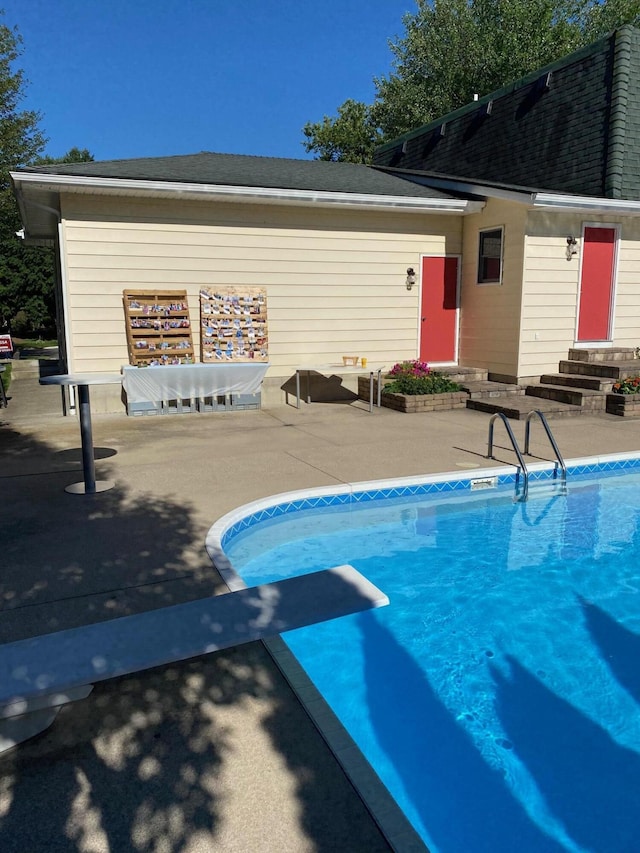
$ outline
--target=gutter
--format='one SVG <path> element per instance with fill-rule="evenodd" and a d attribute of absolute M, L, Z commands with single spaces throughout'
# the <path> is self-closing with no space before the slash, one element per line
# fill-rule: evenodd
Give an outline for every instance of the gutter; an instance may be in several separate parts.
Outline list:
<path fill-rule="evenodd" d="M 567 212 L 577 212 L 600 213 L 612 215 L 640 215 L 640 201 L 635 201 L 623 199 L 614 199 L 598 197 L 587 197 L 540 192 L 533 195 L 533 208 Z"/>
<path fill-rule="evenodd" d="M 60 175 L 46 175 L 35 173 L 11 172 L 11 178 L 21 194 L 27 189 L 60 192 L 100 193 L 123 195 L 152 195 L 161 197 L 199 199 L 265 204 L 340 207 L 344 209 L 387 210 L 422 213 L 470 213 L 482 208 L 482 203 L 458 199 L 435 199 L 406 196 L 391 196 L 372 194 L 208 184 L 112 178 L 83 177 Z"/>

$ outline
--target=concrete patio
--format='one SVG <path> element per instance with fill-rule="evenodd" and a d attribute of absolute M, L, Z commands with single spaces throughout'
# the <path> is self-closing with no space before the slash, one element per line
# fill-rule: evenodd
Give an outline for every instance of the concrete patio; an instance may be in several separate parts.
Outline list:
<path fill-rule="evenodd" d="M 60 414 L 60 389 L 40 386 L 32 363 L 15 363 L 8 408 L 0 410 L 0 476 L 3 496 L 0 642 L 7 642 L 225 592 L 203 548 L 204 537 L 212 523 L 227 511 L 255 499 L 300 488 L 515 463 L 503 432 L 496 427 L 498 463 L 485 460 L 489 415 L 465 410 L 410 416 L 383 409 L 370 413 L 365 403 L 286 406 L 234 413 L 127 418 L 123 415 L 93 415 L 97 476 L 117 481 L 114 490 L 90 497 L 67 495 L 63 487 L 82 478 L 78 421 Z M 279 851 L 384 851 L 390 847 L 262 645 L 257 643 L 105 683 L 85 700 L 63 710 L 50 730 L 0 758 L 0 849 L 5 853 L 48 851 Z M 640 424 L 605 414 L 551 422 L 564 459 L 640 449 Z M 543 459 L 552 458 L 543 431 L 534 429 L 533 451 Z M 515 434 L 522 441 L 523 423 L 513 423 Z"/>

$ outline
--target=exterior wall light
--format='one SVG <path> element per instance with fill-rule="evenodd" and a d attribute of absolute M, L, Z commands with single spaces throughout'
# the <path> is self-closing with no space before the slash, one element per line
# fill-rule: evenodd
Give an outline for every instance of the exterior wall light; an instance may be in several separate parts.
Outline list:
<path fill-rule="evenodd" d="M 408 291 L 412 291 L 413 286 L 416 282 L 416 275 L 414 270 L 411 266 L 407 269 L 406 284 L 406 288 Z"/>
<path fill-rule="evenodd" d="M 573 256 L 577 254 L 577 240 L 574 236 L 570 235 L 566 238 L 567 245 L 566 252 L 566 257 L 569 262 Z"/>

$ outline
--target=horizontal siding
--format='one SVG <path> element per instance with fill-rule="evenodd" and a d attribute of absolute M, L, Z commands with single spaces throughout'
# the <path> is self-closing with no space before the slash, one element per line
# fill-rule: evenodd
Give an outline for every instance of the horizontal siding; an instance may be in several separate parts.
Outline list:
<path fill-rule="evenodd" d="M 199 287 L 206 286 L 266 287 L 268 303 L 270 376 L 287 376 L 302 364 L 339 362 L 343 354 L 365 354 L 372 364 L 389 364 L 418 355 L 420 289 L 405 290 L 406 268 L 420 269 L 421 254 L 459 254 L 461 250 L 461 217 L 455 216 L 295 208 L 260 205 L 137 200 L 68 195 L 63 200 L 66 279 L 72 341 L 72 368 L 76 370 L 117 370 L 127 359 L 122 289 L 186 289 L 195 345 L 199 346 Z"/>
<path fill-rule="evenodd" d="M 462 364 L 483 367 L 495 373 L 515 375 L 517 367 L 523 259 L 523 242 L 525 211 L 522 205 L 491 199 L 481 213 L 465 217 L 463 227 L 464 231 L 462 277 L 460 354 Z M 501 284 L 477 285 L 479 232 L 483 229 L 503 226 L 503 275 Z"/>
<path fill-rule="evenodd" d="M 637 346 L 640 339 L 640 291 L 638 273 L 640 262 L 640 225 L 636 218 L 546 213 L 531 210 L 528 216 L 522 316 L 522 339 L 519 375 L 531 376 L 546 372 L 558 372 L 558 361 L 567 359 L 568 349 L 574 346 L 580 281 L 581 236 L 584 224 L 620 225 L 620 239 L 613 326 L 613 346 Z M 577 253 L 569 261 L 566 257 L 566 236 L 570 234 L 578 238 Z"/>

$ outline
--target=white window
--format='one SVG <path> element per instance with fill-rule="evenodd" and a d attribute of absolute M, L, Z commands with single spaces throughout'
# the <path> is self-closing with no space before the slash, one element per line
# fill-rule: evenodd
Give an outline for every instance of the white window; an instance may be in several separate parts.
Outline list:
<path fill-rule="evenodd" d="M 503 227 L 480 231 L 479 238 L 478 275 L 477 282 L 481 284 L 500 283 L 502 278 Z"/>

